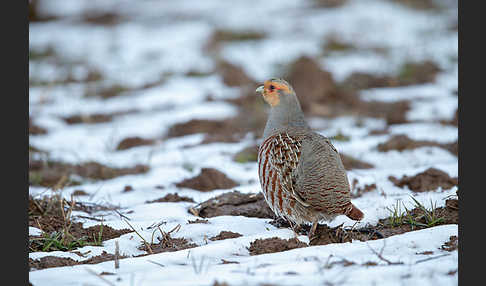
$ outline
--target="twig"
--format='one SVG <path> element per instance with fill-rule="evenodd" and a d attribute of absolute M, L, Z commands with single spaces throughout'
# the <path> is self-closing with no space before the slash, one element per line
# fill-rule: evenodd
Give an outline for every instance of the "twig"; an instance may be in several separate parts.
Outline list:
<path fill-rule="evenodd" d="M 437 256 L 431 257 L 424 259 L 416 261 L 415 264 L 421 263 L 424 262 L 435 259 L 446 256 L 448 256 L 451 254 L 441 254 L 443 255 L 439 255 Z"/>
<path fill-rule="evenodd" d="M 162 264 L 151 260 L 146 260 L 151 263 L 152 263 L 161 267 L 165 267 L 166 266 Z"/>
<path fill-rule="evenodd" d="M 117 239 L 115 242 L 115 255 L 114 259 L 115 269 L 118 269 L 119 267 L 119 244 Z"/>
<path fill-rule="evenodd" d="M 85 268 L 87 272 L 88 271 L 91 274 L 99 278 L 103 281 L 109 285 L 113 286 L 117 286 L 115 284 L 108 280 L 103 277 L 97 273 L 93 270 L 89 268 Z"/>
<path fill-rule="evenodd" d="M 178 232 L 180 230 L 181 226 L 180 224 L 179 224 L 175 226 L 172 230 L 167 233 L 170 234 L 175 231 Z"/>
<path fill-rule="evenodd" d="M 153 254 L 153 252 L 150 246 L 147 242 L 135 229 L 126 219 L 125 221 L 132 229 L 143 241 L 147 248 L 150 254 Z"/>
<path fill-rule="evenodd" d="M 117 213 L 121 218 L 128 220 L 129 220 L 131 219 L 122 214 L 116 209 L 113 209 L 113 211 Z"/>
<path fill-rule="evenodd" d="M 374 250 L 367 242 L 367 245 L 374 254 L 381 260 L 385 262 L 389 265 L 399 265 L 404 263 L 402 262 L 391 262 L 391 261 L 387 259 L 382 256 L 383 251 L 386 245 L 386 240 L 383 240 L 383 246 L 380 251 L 380 253 L 376 252 L 376 250 Z"/>

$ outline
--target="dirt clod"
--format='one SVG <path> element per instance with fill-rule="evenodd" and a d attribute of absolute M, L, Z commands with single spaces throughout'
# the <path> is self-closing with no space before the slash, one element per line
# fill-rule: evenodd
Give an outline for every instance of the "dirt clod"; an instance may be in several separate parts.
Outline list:
<path fill-rule="evenodd" d="M 117 237 L 132 231 L 127 229 L 122 229 L 118 230 L 106 225 L 102 225 L 102 221 L 97 225 L 88 228 L 84 228 L 82 222 L 76 222 L 74 217 L 67 215 L 73 211 L 84 211 L 89 209 L 89 206 L 84 206 L 80 203 L 69 202 L 56 196 L 51 197 L 45 197 L 41 199 L 35 199 L 29 196 L 29 207 L 28 211 L 29 217 L 28 225 L 34 227 L 38 228 L 43 231 L 43 235 L 38 237 L 31 237 L 29 240 L 29 251 L 33 252 L 38 251 L 71 250 L 84 245 L 98 244 L 103 241 Z M 49 246 L 49 241 L 62 241 L 62 243 L 50 244 Z"/>
<path fill-rule="evenodd" d="M 220 61 L 217 67 L 218 72 L 222 75 L 223 81 L 225 85 L 233 87 L 236 86 L 256 86 L 257 84 L 253 79 L 248 76 L 242 68 L 231 63 L 226 61 Z"/>
<path fill-rule="evenodd" d="M 168 194 L 165 196 L 161 198 L 155 200 L 147 201 L 145 202 L 147 203 L 166 202 L 190 202 L 194 203 L 194 200 L 191 198 L 184 196 L 180 196 L 176 193 L 172 194 Z"/>
<path fill-rule="evenodd" d="M 138 249 L 154 253 L 171 252 L 197 247 L 197 245 L 193 243 L 190 243 L 187 239 L 183 238 L 174 238 L 169 235 L 171 234 L 164 234 L 163 237 L 159 237 L 159 243 L 155 244 L 150 244 L 150 251 L 146 244 L 142 244 Z"/>
<path fill-rule="evenodd" d="M 46 256 L 36 260 L 29 258 L 29 266 L 31 272 L 34 269 L 40 270 L 42 269 L 56 267 L 69 266 L 85 264 L 97 264 L 102 262 L 114 260 L 116 255 L 103 251 L 101 255 L 95 256 L 83 261 L 76 261 L 70 258 L 64 258 L 53 256 Z M 118 256 L 118 259 L 123 259 L 128 256 Z"/>
<path fill-rule="evenodd" d="M 451 178 L 448 174 L 443 171 L 439 170 L 435 168 L 429 168 L 423 172 L 411 177 L 405 175 L 400 180 L 395 177 L 390 175 L 389 180 L 393 182 L 396 186 L 401 187 L 407 186 L 411 190 L 415 192 L 433 191 L 440 187 L 443 189 L 449 189 L 453 187 L 458 185 L 458 178 Z"/>
<path fill-rule="evenodd" d="M 356 169 L 369 169 L 375 167 L 371 164 L 363 161 L 361 161 L 352 157 L 351 156 L 340 153 L 340 156 L 345 169 L 347 170 Z"/>
<path fill-rule="evenodd" d="M 307 247 L 306 243 L 302 242 L 296 238 L 286 240 L 276 237 L 271 238 L 263 239 L 257 239 L 250 243 L 250 247 L 248 249 L 251 255 L 258 255 L 267 253 L 271 253 L 280 252 L 297 248 Z"/>
<path fill-rule="evenodd" d="M 354 185 L 358 184 L 356 178 L 353 182 L 353 188 L 356 191 L 353 191 L 352 196 L 353 198 L 357 198 L 362 196 L 365 193 L 377 190 L 377 186 L 375 183 L 371 184 L 366 184 L 362 187 L 360 187 L 354 188 Z"/>
<path fill-rule="evenodd" d="M 206 219 L 197 219 L 193 220 L 188 220 L 188 224 L 195 224 L 200 223 L 207 224 L 210 222 Z"/>
<path fill-rule="evenodd" d="M 47 130 L 46 129 L 35 124 L 34 124 L 33 120 L 29 117 L 29 135 L 42 135 L 47 134 Z"/>
<path fill-rule="evenodd" d="M 73 186 L 73 180 L 69 179 L 72 175 L 77 175 L 88 179 L 101 180 L 111 179 L 120 176 L 132 174 L 139 174 L 147 172 L 150 168 L 148 166 L 139 164 L 133 167 L 121 168 L 114 168 L 92 161 L 75 165 L 68 163 L 54 161 L 32 160 L 29 163 L 29 185 L 39 185 L 47 187 L 51 187 L 59 183 L 64 176 L 68 179 L 65 184 L 69 183 Z"/>
<path fill-rule="evenodd" d="M 84 123 L 88 124 L 101 123 L 108 122 L 112 121 L 113 117 L 112 115 L 104 114 L 92 114 L 90 115 L 74 115 L 61 118 L 68 124 L 77 124 Z"/>
<path fill-rule="evenodd" d="M 458 146 L 457 142 L 447 143 L 441 143 L 432 141 L 424 140 L 413 140 L 406 135 L 400 134 L 399 135 L 395 135 L 390 138 L 386 142 L 378 144 L 377 149 L 382 152 L 387 152 L 391 150 L 395 150 L 399 151 L 410 150 L 417 148 L 429 146 L 434 147 L 438 147 L 443 148 L 447 150 L 453 154 L 457 156 L 458 152 Z"/>
<path fill-rule="evenodd" d="M 226 215 L 251 217 L 266 218 L 274 218 L 274 213 L 268 206 L 261 193 L 255 194 L 244 194 L 237 191 L 229 192 L 210 199 L 200 204 L 196 207 L 192 209 L 192 213 L 204 218 Z"/>
<path fill-rule="evenodd" d="M 228 239 L 240 237 L 242 236 L 241 234 L 229 231 L 221 231 L 218 235 L 210 238 L 208 238 L 212 241 L 223 240 Z"/>
<path fill-rule="evenodd" d="M 213 168 L 202 168 L 201 173 L 195 177 L 184 180 L 175 185 L 179 188 L 188 188 L 197 190 L 205 192 L 210 191 L 217 189 L 229 189 L 238 186 L 239 184 L 226 176 L 225 174 Z"/>
<path fill-rule="evenodd" d="M 342 87 L 347 90 L 357 90 L 374 88 L 408 86 L 406 85 L 429 83 L 427 82 L 434 82 L 436 75 L 441 71 L 437 64 L 431 61 L 424 61 L 422 62 L 406 62 L 400 67 L 399 72 L 395 75 L 379 75 L 361 72 L 355 72 L 349 75 L 341 84 Z"/>
<path fill-rule="evenodd" d="M 72 194 L 74 196 L 85 196 L 89 195 L 86 191 L 82 190 L 74 190 Z"/>
<path fill-rule="evenodd" d="M 119 142 L 118 147 L 117 145 L 116 150 L 124 150 L 139 146 L 153 145 L 156 141 L 152 139 L 145 139 L 140 137 L 134 136 L 136 137 L 130 137 L 126 138 Z"/>
<path fill-rule="evenodd" d="M 450 252 L 458 249 L 458 237 L 456 236 L 450 236 L 449 241 L 445 242 L 441 247 L 442 250 L 445 250 Z"/>
<path fill-rule="evenodd" d="M 409 108 L 409 101 L 390 102 L 366 101 L 361 100 L 355 88 L 336 83 L 333 78 L 331 73 L 322 69 L 318 62 L 311 58 L 304 56 L 291 63 L 284 76 L 294 88 L 298 97 L 304 113 L 308 116 L 317 116 L 334 117 L 346 115 L 363 116 L 367 116 L 386 119 L 388 125 L 406 122 L 406 113 Z"/>

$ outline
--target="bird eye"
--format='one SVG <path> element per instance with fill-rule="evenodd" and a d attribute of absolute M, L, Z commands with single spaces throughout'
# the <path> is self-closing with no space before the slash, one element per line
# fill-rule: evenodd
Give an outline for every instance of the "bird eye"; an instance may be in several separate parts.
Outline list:
<path fill-rule="evenodd" d="M 269 89 L 271 90 L 269 91 L 273 91 L 275 88 L 275 86 L 274 85 L 270 85 Z"/>

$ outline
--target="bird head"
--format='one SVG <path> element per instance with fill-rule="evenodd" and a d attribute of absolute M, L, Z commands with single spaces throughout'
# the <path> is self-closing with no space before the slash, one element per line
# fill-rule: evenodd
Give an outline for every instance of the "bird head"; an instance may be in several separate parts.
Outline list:
<path fill-rule="evenodd" d="M 266 102 L 272 107 L 276 107 L 285 99 L 290 96 L 295 96 L 295 92 L 289 83 L 282 79 L 272 78 L 273 79 L 266 80 L 263 85 L 259 86 L 256 90 L 256 92 L 261 94 Z"/>

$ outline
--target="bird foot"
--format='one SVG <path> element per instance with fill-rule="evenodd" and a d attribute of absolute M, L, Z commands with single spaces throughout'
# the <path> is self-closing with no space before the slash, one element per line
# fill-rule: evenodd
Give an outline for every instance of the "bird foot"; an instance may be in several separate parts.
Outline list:
<path fill-rule="evenodd" d="M 339 229 L 340 228 L 345 224 L 343 223 L 341 223 L 341 224 L 333 228 L 331 228 L 329 229 L 333 231 Z"/>

